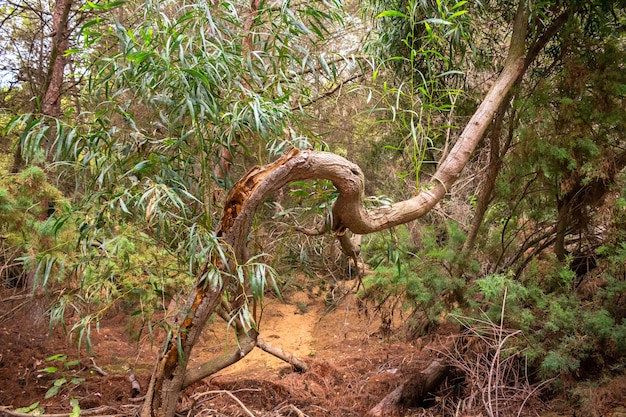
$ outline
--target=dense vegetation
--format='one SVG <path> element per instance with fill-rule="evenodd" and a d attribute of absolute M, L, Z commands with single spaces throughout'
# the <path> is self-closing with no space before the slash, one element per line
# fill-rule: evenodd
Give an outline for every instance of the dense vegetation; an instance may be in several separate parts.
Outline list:
<path fill-rule="evenodd" d="M 610 1 L 527 2 L 373 1 L 356 4 L 325 1 L 305 3 L 279 2 L 86 2 L 59 0 L 47 3 L 0 4 L 2 57 L 7 64 L 1 76 L 0 285 L 48 295 L 50 323 L 66 327 L 88 346 L 90 330 L 111 305 L 122 305 L 139 329 L 174 326 L 157 313 L 201 286 L 224 287 L 220 314 L 242 334 L 257 328 L 257 306 L 268 291 L 288 291 L 295 272 L 363 279 L 358 296 L 380 313 L 381 327 L 390 333 L 415 340 L 447 322 L 481 337 L 506 332 L 495 355 L 512 358 L 530 383 L 553 391 L 572 388 L 582 380 L 598 380 L 623 374 L 626 366 L 626 111 L 625 5 Z M 436 173 L 498 75 L 515 44 L 510 38 L 514 19 L 521 14 L 529 24 L 522 43 L 525 68 L 496 111 L 462 175 L 435 208 L 420 220 L 362 237 L 360 257 L 341 255 L 332 209 L 339 193 L 328 180 L 294 181 L 264 203 L 255 218 L 248 245 L 251 256 L 240 263 L 218 233 L 225 198 L 237 180 L 252 166 L 266 164 L 294 148 L 330 151 L 359 164 L 366 176 L 367 207 L 384 207 L 430 189 Z M 227 277 L 214 262 L 235 263 Z"/>

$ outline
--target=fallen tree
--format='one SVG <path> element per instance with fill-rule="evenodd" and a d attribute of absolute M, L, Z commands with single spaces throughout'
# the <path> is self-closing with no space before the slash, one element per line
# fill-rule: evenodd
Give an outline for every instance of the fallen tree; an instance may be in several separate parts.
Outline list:
<path fill-rule="evenodd" d="M 441 383 L 448 375 L 450 368 L 442 359 L 436 359 L 423 370 L 413 374 L 403 383 L 399 385 L 396 389 L 386 396 L 373 408 L 367 413 L 367 417 L 399 416 L 403 415 L 406 407 L 417 405 L 427 400 L 429 395 L 436 391 Z"/>

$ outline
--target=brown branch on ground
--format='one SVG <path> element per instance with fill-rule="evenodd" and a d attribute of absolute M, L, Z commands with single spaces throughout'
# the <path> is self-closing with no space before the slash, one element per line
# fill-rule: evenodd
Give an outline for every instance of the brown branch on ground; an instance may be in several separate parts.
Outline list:
<path fill-rule="evenodd" d="M 185 388 L 237 362 L 247 355 L 256 346 L 258 333 L 253 330 L 249 330 L 247 335 L 239 336 L 237 345 L 221 355 L 210 360 L 196 367 L 188 369 L 185 375 L 183 386 Z"/>
<path fill-rule="evenodd" d="M 92 357 L 88 358 L 90 359 L 92 365 L 91 368 L 97 373 L 102 376 L 109 376 L 107 375 L 109 374 L 96 364 L 95 359 Z"/>
<path fill-rule="evenodd" d="M 201 397 L 209 395 L 218 394 L 225 394 L 232 398 L 244 411 L 245 414 L 252 417 L 256 417 L 244 404 L 241 400 L 234 395 L 232 391 L 226 390 L 212 390 L 192 395 L 194 400 L 198 401 Z"/>
<path fill-rule="evenodd" d="M 299 358 L 292 354 L 286 352 L 280 348 L 273 345 L 261 338 L 257 338 L 257 347 L 270 354 L 290 364 L 297 372 L 304 373 L 309 370 L 309 365 L 303 360 Z"/>
<path fill-rule="evenodd" d="M 423 401 L 436 390 L 450 372 L 450 368 L 445 362 L 440 359 L 435 359 L 427 368 L 410 376 L 407 380 L 386 396 L 373 408 L 367 413 L 367 417 L 398 416 L 403 415 L 406 407 L 418 404 Z"/>

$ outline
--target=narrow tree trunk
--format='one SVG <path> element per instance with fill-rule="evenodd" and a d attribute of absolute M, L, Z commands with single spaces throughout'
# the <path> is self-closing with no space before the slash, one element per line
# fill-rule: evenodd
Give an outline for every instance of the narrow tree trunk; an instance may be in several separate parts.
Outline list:
<path fill-rule="evenodd" d="M 498 111 L 490 137 L 490 158 L 486 178 L 478 198 L 476 211 L 466 240 L 463 247 L 463 251 L 465 255 L 465 260 L 469 258 L 474 248 L 476 238 L 493 193 L 495 186 L 502 164 L 502 160 L 506 154 L 513 138 L 512 126 L 510 126 L 506 143 L 502 148 L 499 144 L 504 116 L 510 105 L 508 98 L 503 101 Z M 521 83 L 523 74 L 536 58 L 539 53 L 545 46 L 558 32 L 568 20 L 570 15 L 568 10 L 558 17 L 530 47 L 525 59 L 524 70 L 513 85 L 515 86 Z M 511 124 L 515 118 L 512 115 Z"/>
<path fill-rule="evenodd" d="M 53 12 L 53 33 L 49 64 L 44 86 L 44 95 L 42 99 L 42 113 L 47 116 L 58 117 L 61 115 L 61 107 L 62 87 L 64 79 L 64 73 L 67 62 L 67 58 L 64 53 L 69 49 L 69 36 L 70 36 L 68 24 L 69 13 L 72 5 L 72 0 L 57 0 Z"/>
<path fill-rule="evenodd" d="M 558 209 L 555 240 L 554 247 L 554 252 L 558 260 L 562 262 L 566 261 L 565 239 L 568 229 L 570 214 L 570 202 L 566 200 L 559 200 L 558 205 Z"/>
<path fill-rule="evenodd" d="M 463 246 L 464 259 L 469 258 L 474 248 L 479 231 L 486 212 L 493 195 L 497 178 L 499 174 L 502 163 L 502 156 L 500 152 L 500 143 L 503 120 L 508 104 L 508 100 L 506 100 L 501 107 L 496 118 L 493 129 L 490 135 L 490 145 L 489 162 L 486 175 L 477 199 L 477 205 L 467 238 Z"/>
<path fill-rule="evenodd" d="M 64 78 L 64 73 L 67 62 L 66 51 L 69 47 L 69 39 L 70 35 L 69 24 L 69 15 L 73 0 L 57 0 L 54 6 L 52 18 L 52 40 L 50 50 L 50 57 L 42 88 L 37 90 L 41 92 L 39 98 L 41 101 L 41 111 L 43 115 L 58 118 L 61 114 L 61 105 L 62 89 Z M 14 153 L 11 171 L 16 174 L 24 167 L 25 163 L 22 152 L 21 142 L 18 142 Z M 56 134 L 56 129 L 52 125 L 47 137 L 47 143 L 53 141 Z"/>

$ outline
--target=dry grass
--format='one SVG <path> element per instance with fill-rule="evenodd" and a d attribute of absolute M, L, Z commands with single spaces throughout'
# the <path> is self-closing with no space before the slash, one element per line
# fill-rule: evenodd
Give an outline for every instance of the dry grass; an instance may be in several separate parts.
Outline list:
<path fill-rule="evenodd" d="M 502 304 L 501 322 L 495 323 L 487 317 L 479 319 L 456 317 L 465 328 L 465 334 L 451 351 L 444 352 L 452 365 L 463 373 L 465 381 L 462 399 L 458 401 L 450 401 L 446 415 L 462 416 L 466 415 L 496 417 L 507 417 L 528 415 L 528 404 L 538 405 L 540 393 L 552 380 L 534 384 L 529 378 L 527 365 L 523 352 L 518 349 L 519 343 L 511 343 L 523 336 L 521 331 L 506 329 L 503 324 L 505 313 L 505 303 Z"/>

